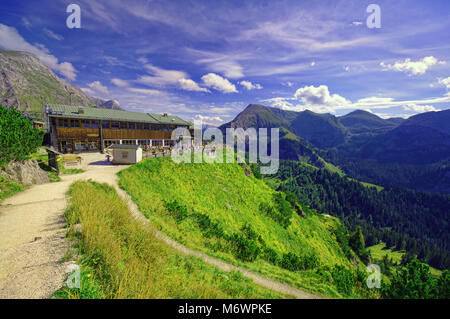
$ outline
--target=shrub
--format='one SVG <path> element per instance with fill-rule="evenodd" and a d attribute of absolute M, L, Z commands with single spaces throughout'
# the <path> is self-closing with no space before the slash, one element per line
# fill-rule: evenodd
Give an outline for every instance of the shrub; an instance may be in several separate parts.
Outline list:
<path fill-rule="evenodd" d="M 332 270 L 331 273 L 334 283 L 339 292 L 342 293 L 349 295 L 352 291 L 354 286 L 355 286 L 355 281 L 354 274 L 343 266 L 339 265 L 335 265 Z"/>
<path fill-rule="evenodd" d="M 33 127 L 29 121 L 24 117 L 20 111 L 13 109 L 8 109 L 0 105 L 0 167 L 4 166 L 11 161 L 19 160 L 17 161 L 25 160 L 29 154 L 36 152 L 39 146 L 41 146 L 43 140 L 44 132 Z"/>
<path fill-rule="evenodd" d="M 257 258 L 261 251 L 256 242 L 247 238 L 241 234 L 236 233 L 231 236 L 230 240 L 234 245 L 234 253 L 236 257 L 244 261 L 253 261 Z"/>
<path fill-rule="evenodd" d="M 224 234 L 222 225 L 218 222 L 212 221 L 207 215 L 199 213 L 196 213 L 192 215 L 196 220 L 200 229 L 202 230 L 205 237 L 209 237 L 214 236 L 218 238 L 222 238 L 225 237 Z"/>
<path fill-rule="evenodd" d="M 187 207 L 181 204 L 176 200 L 175 200 L 171 202 L 164 202 L 164 206 L 171 214 L 176 220 L 178 223 L 187 217 L 188 217 L 188 211 Z"/>
<path fill-rule="evenodd" d="M 293 209 L 290 203 L 284 198 L 282 193 L 276 193 L 273 197 L 275 205 L 274 207 L 269 203 L 260 203 L 259 208 L 260 212 L 267 215 L 276 221 L 285 228 L 286 228 L 290 225 L 293 212 Z"/>

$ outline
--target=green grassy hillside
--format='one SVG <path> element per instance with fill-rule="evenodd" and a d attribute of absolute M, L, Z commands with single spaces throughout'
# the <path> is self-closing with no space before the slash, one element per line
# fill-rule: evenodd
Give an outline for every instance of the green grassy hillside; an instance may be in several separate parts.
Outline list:
<path fill-rule="evenodd" d="M 80 256 L 77 262 L 81 267 L 81 289 L 63 287 L 53 295 L 57 298 L 89 299 L 98 298 L 203 298 L 280 298 L 284 296 L 259 286 L 237 272 L 227 273 L 207 264 L 200 259 L 179 253 L 156 238 L 151 230 L 135 220 L 113 188 L 107 185 L 90 181 L 88 182 L 75 182 L 70 189 L 71 201 L 65 216 L 67 220 L 69 238 L 77 245 Z M 82 233 L 73 232 L 76 224 L 82 224 Z"/>
<path fill-rule="evenodd" d="M 305 290 L 332 297 L 362 296 L 366 291 L 358 288 L 357 281 L 362 282 L 364 274 L 352 267 L 349 258 L 352 254 L 344 240 L 346 231 L 337 218 L 322 216 L 296 203 L 291 203 L 284 193 L 276 192 L 261 180 L 257 179 L 245 168 L 236 164 L 175 164 L 168 158 L 157 158 L 144 161 L 119 173 L 119 183 L 131 196 L 140 209 L 153 224 L 171 237 L 189 247 L 258 272 L 264 275 L 289 283 Z M 301 217 L 301 210 L 306 217 Z"/>

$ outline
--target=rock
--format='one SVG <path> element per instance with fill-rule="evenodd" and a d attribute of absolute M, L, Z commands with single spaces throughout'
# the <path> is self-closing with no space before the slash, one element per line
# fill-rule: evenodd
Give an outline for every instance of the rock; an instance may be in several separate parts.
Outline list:
<path fill-rule="evenodd" d="M 41 184 L 48 183 L 49 179 L 48 175 L 45 171 L 40 168 L 36 160 L 27 160 L 23 162 L 10 162 L 1 172 L 0 170 L 0 175 L 8 179 L 9 179 L 26 184 Z"/>

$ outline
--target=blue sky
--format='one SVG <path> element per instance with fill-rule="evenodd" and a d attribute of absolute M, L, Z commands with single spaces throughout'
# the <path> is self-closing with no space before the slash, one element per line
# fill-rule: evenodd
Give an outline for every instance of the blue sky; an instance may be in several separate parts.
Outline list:
<path fill-rule="evenodd" d="M 342 115 L 356 109 L 364 109 L 384 117 L 407 116 L 426 111 L 450 109 L 450 1 L 436 1 L 298 1 L 246 1 L 220 0 L 199 1 L 118 1 L 2 0 L 0 4 L 0 48 L 31 51 L 63 78 L 83 89 L 87 95 L 118 100 L 124 109 L 151 112 L 170 112 L 189 120 L 201 118 L 207 123 L 216 125 L 230 120 L 251 102 L 299 111 L 306 109 Z M 69 29 L 66 25 L 66 8 L 72 2 L 81 7 L 81 29 Z M 381 7 L 381 28 L 368 29 L 366 8 L 372 2 Z"/>

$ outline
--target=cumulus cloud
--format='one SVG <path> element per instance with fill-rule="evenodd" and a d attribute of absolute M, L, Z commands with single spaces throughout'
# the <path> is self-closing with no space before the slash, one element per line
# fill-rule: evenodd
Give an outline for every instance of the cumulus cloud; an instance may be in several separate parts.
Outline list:
<path fill-rule="evenodd" d="M 403 72 L 408 73 L 413 75 L 424 74 L 428 69 L 430 67 L 438 63 L 443 65 L 444 61 L 438 61 L 435 57 L 431 56 L 427 56 L 421 60 L 415 61 L 411 61 L 410 57 L 402 61 L 398 61 L 393 64 L 386 64 L 383 62 L 380 63 L 380 66 L 385 70 L 391 70 L 399 72 Z"/>
<path fill-rule="evenodd" d="M 44 28 L 43 31 L 46 36 L 50 38 L 54 39 L 58 41 L 62 41 L 64 38 L 64 37 L 58 34 L 47 28 Z"/>
<path fill-rule="evenodd" d="M 252 82 L 243 80 L 245 81 L 243 81 L 238 82 L 238 83 L 243 86 L 248 90 L 252 90 L 256 89 L 259 90 L 263 88 L 261 85 L 256 83 L 254 85 Z"/>
<path fill-rule="evenodd" d="M 385 110 L 396 107 L 411 112 L 420 113 L 440 110 L 432 105 L 435 104 L 444 103 L 448 104 L 450 101 L 450 91 L 441 97 L 399 101 L 389 97 L 381 97 L 375 96 L 363 98 L 353 102 L 337 94 L 330 94 L 327 85 L 321 85 L 317 87 L 313 86 L 306 86 L 297 90 L 293 97 L 276 97 L 260 101 L 265 102 L 274 107 L 286 110 L 298 111 L 302 111 L 307 109 L 315 112 L 324 113 L 334 113 L 338 110 L 351 110 L 360 109 L 375 113 L 371 110 Z"/>
<path fill-rule="evenodd" d="M 211 92 L 208 89 L 200 87 L 196 82 L 190 79 L 186 79 L 182 78 L 184 79 L 179 79 L 178 82 L 179 86 L 183 89 L 189 91 L 207 92 Z"/>
<path fill-rule="evenodd" d="M 49 50 L 43 45 L 32 45 L 25 40 L 17 31 L 14 27 L 10 27 L 4 24 L 0 24 L 0 48 L 10 50 L 16 50 L 29 52 L 35 54 L 42 62 L 53 70 L 57 72 L 72 81 L 76 79 L 76 74 L 77 72 L 71 63 L 67 62 L 59 62 L 57 58 L 51 54 Z"/>
<path fill-rule="evenodd" d="M 236 93 L 238 92 L 234 84 L 231 83 L 228 79 L 221 77 L 221 76 L 214 73 L 208 73 L 201 78 L 205 86 L 215 89 L 224 93 Z"/>
<path fill-rule="evenodd" d="M 325 85 L 321 85 L 317 87 L 313 86 L 306 86 L 297 90 L 294 95 L 295 98 L 302 101 L 306 105 L 324 106 L 331 107 L 338 107 L 347 106 L 352 103 L 343 97 L 337 94 L 330 94 L 328 87 Z"/>
<path fill-rule="evenodd" d="M 106 86 L 102 85 L 100 81 L 95 81 L 87 84 L 91 91 L 97 92 L 105 95 L 109 94 L 108 88 Z"/>

